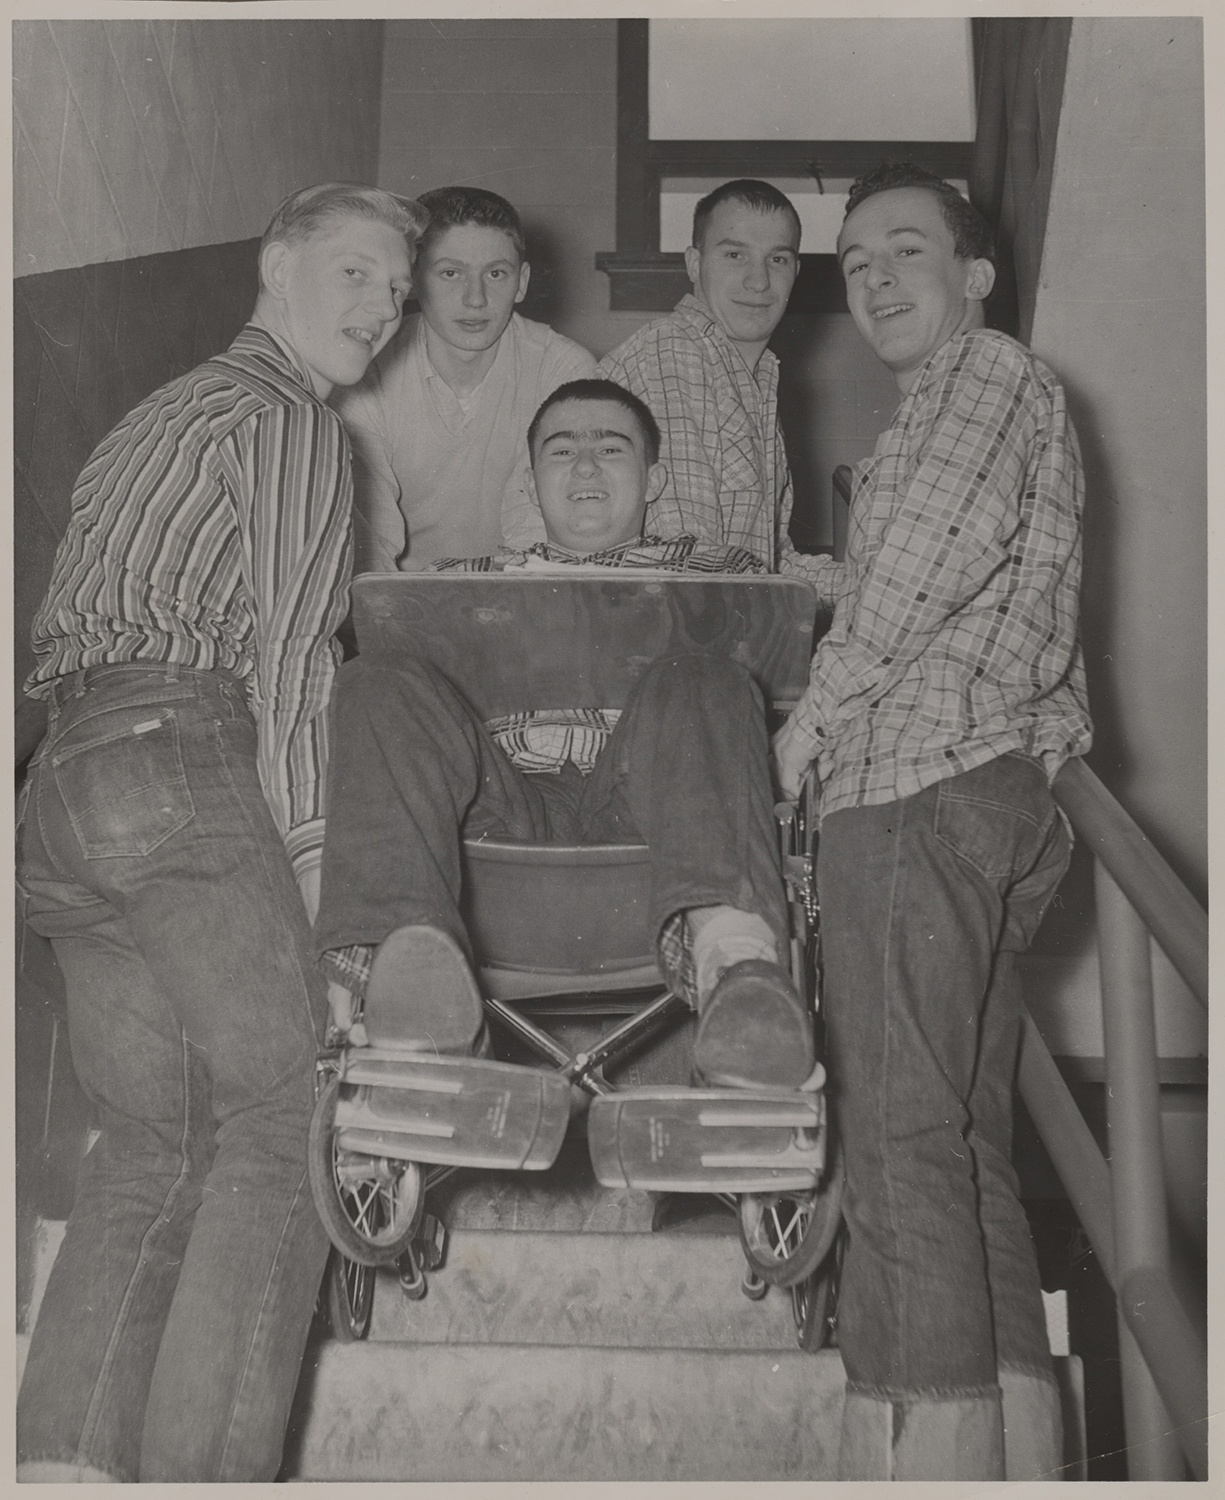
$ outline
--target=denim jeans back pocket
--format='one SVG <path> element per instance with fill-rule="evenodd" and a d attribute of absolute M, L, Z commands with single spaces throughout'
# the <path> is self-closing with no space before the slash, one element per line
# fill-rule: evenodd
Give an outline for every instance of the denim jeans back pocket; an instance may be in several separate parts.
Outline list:
<path fill-rule="evenodd" d="M 1046 839 L 1056 809 L 1040 767 L 1022 756 L 1004 755 L 986 765 L 939 783 L 934 828 L 937 838 L 988 880 L 1003 880 L 1026 868 Z"/>
<path fill-rule="evenodd" d="M 177 715 L 173 709 L 137 705 L 114 711 L 91 722 L 92 737 L 82 743 L 57 748 L 50 758 L 56 785 L 86 859 L 147 855 L 194 817 L 195 809 L 184 768 Z"/>

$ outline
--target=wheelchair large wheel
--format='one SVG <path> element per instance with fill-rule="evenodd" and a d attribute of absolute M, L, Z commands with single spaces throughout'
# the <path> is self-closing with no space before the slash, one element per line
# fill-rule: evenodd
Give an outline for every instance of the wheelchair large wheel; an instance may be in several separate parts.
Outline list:
<path fill-rule="evenodd" d="M 835 1145 L 822 1180 L 813 1190 L 772 1193 L 745 1193 L 739 1198 L 739 1221 L 741 1244 L 750 1268 L 766 1283 L 790 1288 L 812 1277 L 831 1250 L 840 1223 L 844 1178 L 840 1153 Z"/>
<path fill-rule="evenodd" d="M 370 1329 L 376 1274 L 375 1268 L 350 1260 L 334 1248 L 329 1257 L 325 1283 L 328 1320 L 333 1337 L 340 1343 L 360 1342 L 367 1338 Z"/>
<path fill-rule="evenodd" d="M 841 1229 L 836 1236 L 834 1245 L 816 1271 L 808 1278 L 790 1287 L 797 1345 L 806 1352 L 817 1352 L 836 1343 L 836 1320 L 841 1271 L 846 1239 L 845 1230 Z"/>
<path fill-rule="evenodd" d="M 308 1162 L 312 1191 L 321 1220 L 334 1247 L 346 1258 L 368 1268 L 393 1264 L 408 1247 L 417 1231 L 424 1209 L 423 1173 L 416 1163 L 346 1151 L 337 1146 L 334 1118 L 340 1083 L 334 1077 L 318 1099 L 311 1121 Z"/>

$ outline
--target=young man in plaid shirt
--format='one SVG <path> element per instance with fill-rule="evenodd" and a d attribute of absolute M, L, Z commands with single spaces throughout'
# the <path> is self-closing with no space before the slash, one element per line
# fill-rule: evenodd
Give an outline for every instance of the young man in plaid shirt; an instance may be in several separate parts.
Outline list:
<path fill-rule="evenodd" d="M 1066 758 L 1086 752 L 1091 735 L 1077 626 L 1083 484 L 1076 442 L 1058 380 L 1018 342 L 983 327 L 982 305 L 994 282 L 990 231 L 949 184 L 907 164 L 881 167 L 853 186 L 837 249 L 858 329 L 893 373 L 904 401 L 855 478 L 846 563 L 808 558 L 809 574 L 835 606 L 832 627 L 815 652 L 808 690 L 774 743 L 781 788 L 793 793 L 810 765 L 820 781 L 818 870 L 830 1073 L 846 1160 L 850 1235 L 839 1307 L 840 1345 L 848 1374 L 839 1477 L 950 1480 L 1057 1477 L 1061 1454 L 1058 1394 L 1053 1381 L 1033 1248 L 1010 1162 L 1012 1093 L 1022 1011 L 1013 957 L 1026 948 L 1068 864 L 1071 841 L 1049 785 Z"/>
<path fill-rule="evenodd" d="M 799 268 L 800 222 L 792 202 L 770 183 L 741 178 L 721 185 L 695 205 L 692 245 L 685 252 L 685 266 L 693 288 L 667 317 L 646 324 L 600 362 L 596 372 L 626 387 L 645 402 L 660 424 L 667 477 L 654 513 L 659 534 L 692 533 L 708 541 L 744 547 L 759 556 L 771 571 L 805 574 L 806 559 L 795 552 L 788 533 L 794 493 L 778 417 L 779 360 L 767 346 L 786 309 Z"/>
<path fill-rule="evenodd" d="M 651 915 L 663 970 L 698 1009 L 694 1063 L 708 1085 L 800 1087 L 814 1064 L 811 1023 L 783 965 L 788 929 L 775 826 L 764 704 L 748 670 L 730 659 L 693 651 L 662 657 L 643 673 L 621 712 L 552 710 L 485 725 L 441 673 L 416 660 L 357 657 L 339 671 L 331 709 L 340 726 L 329 771 L 328 812 L 316 946 L 329 976 L 333 1017 L 349 1032 L 354 1003 L 370 981 L 399 990 L 412 1041 L 445 1055 L 483 1051 L 483 1012 L 460 908 L 462 835 L 562 843 L 646 842 L 652 853 Z M 466 571 L 643 568 L 677 572 L 762 572 L 762 563 L 747 551 L 694 538 L 643 536 L 644 514 L 666 480 L 655 419 L 637 397 L 606 380 L 578 380 L 546 398 L 528 430 L 533 490 L 549 540 L 528 550 L 458 564 Z"/>

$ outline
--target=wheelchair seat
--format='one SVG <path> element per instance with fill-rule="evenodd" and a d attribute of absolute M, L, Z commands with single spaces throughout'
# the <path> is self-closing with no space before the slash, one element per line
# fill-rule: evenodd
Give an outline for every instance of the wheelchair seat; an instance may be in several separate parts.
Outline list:
<path fill-rule="evenodd" d="M 464 914 L 477 961 L 482 992 L 498 999 L 519 1001 L 582 990 L 593 994 L 642 989 L 662 983 L 647 915 L 651 852 L 645 844 L 587 845 L 548 845 L 487 840 L 464 840 Z"/>

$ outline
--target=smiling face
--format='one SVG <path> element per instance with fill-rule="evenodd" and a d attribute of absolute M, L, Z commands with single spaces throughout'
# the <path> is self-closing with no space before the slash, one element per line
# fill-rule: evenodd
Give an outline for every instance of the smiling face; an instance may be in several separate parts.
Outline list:
<path fill-rule="evenodd" d="M 419 256 L 416 272 L 416 292 L 426 325 L 443 343 L 460 352 L 477 354 L 493 348 L 507 327 L 515 306 L 526 294 L 531 267 L 522 261 L 511 237 L 501 230 L 479 225 L 457 225 L 442 231 Z"/>
<path fill-rule="evenodd" d="M 663 464 L 649 462 L 645 439 L 635 414 L 615 400 L 563 400 L 546 412 L 535 437 L 531 479 L 533 492 L 543 516 L 549 541 L 577 552 L 588 553 L 627 542 L 640 535 L 646 505 L 659 496 L 667 477 Z"/>
<path fill-rule="evenodd" d="M 266 244 L 261 260 L 262 290 L 256 318 L 284 337 L 305 363 L 317 395 L 325 399 L 333 387 L 352 385 L 361 379 L 374 356 L 399 327 L 404 301 L 411 288 L 411 261 L 405 235 L 388 224 L 347 215 L 327 220 L 316 234 L 289 244 L 277 241 Z"/>
<path fill-rule="evenodd" d="M 705 301 L 724 331 L 740 348 L 751 366 L 755 364 L 783 314 L 798 272 L 798 232 L 791 216 L 781 210 L 763 212 L 731 198 L 716 205 L 704 229 L 702 245 L 685 251 L 686 270 L 695 289 Z"/>
<path fill-rule="evenodd" d="M 994 270 L 989 260 L 956 257 L 954 235 L 945 223 L 936 195 L 919 186 L 885 190 L 866 199 L 846 218 L 839 236 L 838 252 L 847 290 L 848 305 L 857 327 L 906 393 L 924 362 L 949 339 L 982 323 L 981 304 L 993 286 Z"/>

